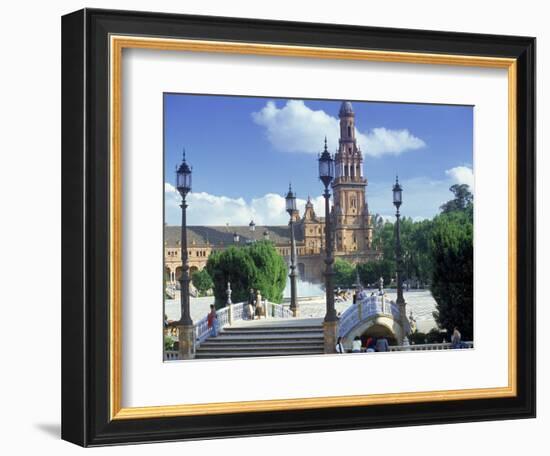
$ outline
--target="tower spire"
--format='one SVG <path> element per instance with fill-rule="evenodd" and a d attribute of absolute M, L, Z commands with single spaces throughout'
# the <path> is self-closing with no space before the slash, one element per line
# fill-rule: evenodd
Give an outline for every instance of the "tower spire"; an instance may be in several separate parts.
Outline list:
<path fill-rule="evenodd" d="M 345 117 L 354 116 L 354 111 L 351 102 L 347 101 L 343 101 L 340 107 L 339 113 L 339 117 Z"/>

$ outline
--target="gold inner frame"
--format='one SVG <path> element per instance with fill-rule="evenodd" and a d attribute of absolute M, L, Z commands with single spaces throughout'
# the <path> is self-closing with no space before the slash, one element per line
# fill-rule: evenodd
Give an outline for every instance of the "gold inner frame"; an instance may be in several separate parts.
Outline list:
<path fill-rule="evenodd" d="M 272 411 L 421 402 L 512 397 L 517 395 L 517 282 L 517 196 L 516 192 L 517 172 L 517 144 L 516 131 L 517 109 L 517 59 L 473 56 L 399 52 L 247 43 L 123 36 L 111 35 L 110 41 L 110 263 L 110 419 L 152 418 L 246 412 Z M 353 60 L 494 68 L 508 69 L 508 77 L 508 281 L 508 385 L 504 387 L 362 395 L 252 401 L 122 408 L 121 402 L 122 374 L 121 370 L 122 342 L 121 334 L 122 322 L 122 258 L 121 254 L 122 218 L 122 181 L 121 108 L 122 80 L 121 76 L 122 52 L 124 48 L 154 49 L 158 50 L 261 55 L 324 59 Z"/>

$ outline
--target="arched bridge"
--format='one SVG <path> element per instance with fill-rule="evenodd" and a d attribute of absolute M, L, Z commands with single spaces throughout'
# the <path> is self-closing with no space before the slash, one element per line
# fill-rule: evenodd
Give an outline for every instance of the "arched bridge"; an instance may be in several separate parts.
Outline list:
<path fill-rule="evenodd" d="M 379 337 L 383 336 L 395 339 L 398 344 L 402 342 L 404 337 L 410 333 L 410 325 L 406 315 L 402 315 L 398 305 L 394 302 L 390 300 L 383 294 L 369 296 L 362 299 L 358 299 L 357 303 L 352 305 L 348 308 L 340 315 L 339 334 L 343 339 L 344 344 L 349 344 L 356 336 L 360 336 L 367 332 L 371 335 Z"/>

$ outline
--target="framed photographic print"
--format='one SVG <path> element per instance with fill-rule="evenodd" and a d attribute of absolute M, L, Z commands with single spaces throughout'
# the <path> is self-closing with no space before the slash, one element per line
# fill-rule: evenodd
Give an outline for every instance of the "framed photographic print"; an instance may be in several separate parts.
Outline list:
<path fill-rule="evenodd" d="M 534 38 L 87 9 L 62 17 L 63 270 L 62 301 L 62 438 L 83 446 L 535 417 L 535 42 Z"/>

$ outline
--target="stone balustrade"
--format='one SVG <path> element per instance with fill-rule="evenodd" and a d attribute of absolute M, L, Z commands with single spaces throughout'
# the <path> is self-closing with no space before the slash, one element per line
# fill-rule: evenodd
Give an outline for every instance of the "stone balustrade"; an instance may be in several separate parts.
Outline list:
<path fill-rule="evenodd" d="M 355 327 L 364 321 L 377 316 L 386 316 L 394 319 L 400 322 L 400 312 L 398 306 L 392 301 L 387 298 L 383 295 L 372 295 L 358 300 L 358 302 L 349 307 L 340 315 L 339 336 L 344 337 Z"/>
<path fill-rule="evenodd" d="M 216 312 L 218 321 L 219 329 L 229 326 L 234 322 L 254 318 L 248 311 L 248 306 L 246 302 L 240 302 L 242 303 L 230 304 Z M 293 318 L 292 312 L 280 304 L 273 303 L 265 300 L 263 303 L 265 314 L 265 318 Z M 195 324 L 196 344 L 197 347 L 213 334 L 213 328 L 208 328 L 208 317 L 206 316 Z"/>
<path fill-rule="evenodd" d="M 454 347 L 452 343 L 432 343 L 430 344 L 413 344 L 405 346 L 390 346 L 388 350 L 392 352 L 403 351 L 436 351 L 443 350 L 458 349 L 458 347 Z M 469 349 L 474 348 L 473 341 L 462 342 L 460 348 L 465 349 Z"/>

